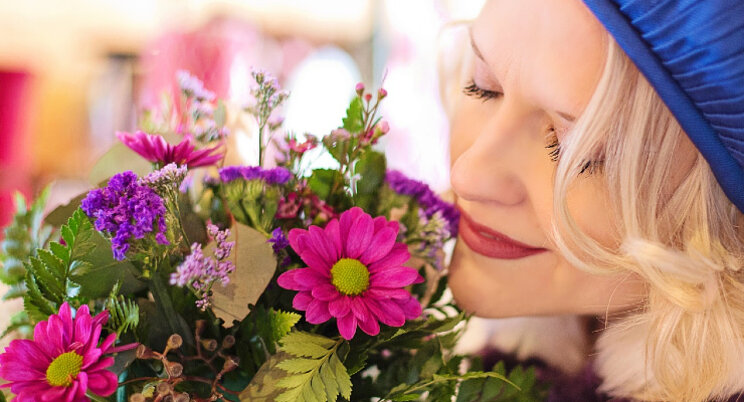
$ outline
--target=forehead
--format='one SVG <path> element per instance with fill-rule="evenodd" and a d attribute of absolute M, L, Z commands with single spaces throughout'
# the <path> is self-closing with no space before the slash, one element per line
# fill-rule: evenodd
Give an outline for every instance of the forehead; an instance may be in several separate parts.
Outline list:
<path fill-rule="evenodd" d="M 606 52 L 604 28 L 580 0 L 489 0 L 472 27 L 473 40 L 488 64 L 489 70 L 505 89 L 517 90 L 532 101 L 567 108 L 572 112 L 580 112 L 591 96 L 602 72 Z M 561 105 L 554 105 L 559 98 Z"/>

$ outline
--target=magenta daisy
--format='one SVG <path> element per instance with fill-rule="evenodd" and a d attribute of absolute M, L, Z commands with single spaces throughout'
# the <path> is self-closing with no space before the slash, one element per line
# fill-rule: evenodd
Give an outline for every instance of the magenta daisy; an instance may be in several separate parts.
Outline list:
<path fill-rule="evenodd" d="M 13 340 L 0 357 L 0 377 L 9 382 L 0 387 L 5 388 L 9 387 L 19 401 L 61 401 L 74 402 L 89 401 L 86 392 L 102 396 L 109 396 L 116 390 L 118 383 L 117 375 L 106 369 L 114 364 L 114 359 L 102 355 L 116 351 L 111 348 L 116 338 L 116 334 L 111 334 L 98 346 L 102 327 L 108 320 L 107 310 L 91 318 L 88 307 L 84 305 L 77 310 L 76 317 L 72 319 L 70 306 L 65 302 L 60 308 L 58 314 L 51 315 L 47 321 L 39 322 L 35 327 L 33 340 Z"/>
<path fill-rule="evenodd" d="M 170 163 L 175 163 L 179 165 L 186 165 L 190 168 L 212 165 L 216 163 L 224 157 L 224 152 L 219 152 L 220 145 L 210 148 L 196 149 L 191 138 L 187 137 L 176 145 L 172 145 L 166 142 L 162 136 L 148 134 L 142 131 L 138 131 L 134 133 L 122 132 L 116 132 L 117 138 L 128 147 L 149 161 L 155 163 L 159 163 L 164 166 Z"/>
<path fill-rule="evenodd" d="M 304 268 L 290 270 L 280 275 L 278 282 L 283 288 L 300 291 L 293 299 L 294 309 L 305 311 L 306 320 L 312 324 L 319 324 L 336 317 L 340 334 L 348 341 L 354 337 L 357 326 L 366 333 L 373 336 L 379 333 L 381 323 L 394 327 L 401 327 L 407 319 L 414 319 L 420 316 L 422 309 L 420 303 L 403 287 L 424 281 L 416 270 L 402 265 L 410 258 L 406 244 L 396 242 L 399 226 L 398 222 L 388 221 L 383 217 L 373 218 L 358 207 L 354 207 L 329 222 L 325 228 L 311 226 L 309 230 L 293 229 L 289 232 L 289 244 L 308 266 Z"/>

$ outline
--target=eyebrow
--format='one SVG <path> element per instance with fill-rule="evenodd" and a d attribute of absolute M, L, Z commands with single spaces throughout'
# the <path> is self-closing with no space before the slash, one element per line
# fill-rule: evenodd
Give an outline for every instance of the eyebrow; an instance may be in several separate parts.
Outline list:
<path fill-rule="evenodd" d="M 475 55 L 481 60 L 485 62 L 485 59 L 477 45 L 476 45 L 472 31 L 472 26 L 468 30 L 469 34 L 470 42 L 472 49 Z M 557 114 L 567 121 L 571 123 L 575 122 L 576 117 L 570 114 L 560 111 L 556 111 Z"/>
<path fill-rule="evenodd" d="M 471 28 L 467 31 L 469 32 L 470 42 L 472 48 L 476 56 L 480 59 L 485 62 L 485 59 L 477 45 L 475 43 L 474 38 L 472 32 L 472 28 Z"/>

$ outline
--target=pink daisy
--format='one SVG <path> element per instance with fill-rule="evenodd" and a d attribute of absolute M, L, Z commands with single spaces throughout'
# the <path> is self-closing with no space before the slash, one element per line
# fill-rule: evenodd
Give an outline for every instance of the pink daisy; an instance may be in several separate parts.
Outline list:
<path fill-rule="evenodd" d="M 117 375 L 105 369 L 115 364 L 113 357 L 103 357 L 103 353 L 111 353 L 116 350 L 111 349 L 117 334 L 111 334 L 98 346 L 102 327 L 108 320 L 107 310 L 92 318 L 88 308 L 85 304 L 77 310 L 75 320 L 71 316 L 71 310 L 69 304 L 65 303 L 60 308 L 58 314 L 51 315 L 47 321 L 39 322 L 35 327 L 33 340 L 13 340 L 0 357 L 0 377 L 9 382 L 0 387 L 5 388 L 9 387 L 16 396 L 15 400 L 22 402 L 53 401 L 80 402 L 89 400 L 85 393 L 89 391 L 100 396 L 110 396 L 118 386 Z"/>
<path fill-rule="evenodd" d="M 311 226 L 309 230 L 293 229 L 289 232 L 289 241 L 291 246 L 308 266 L 304 268 L 290 270 L 280 275 L 278 282 L 283 288 L 300 291 L 293 299 L 294 309 L 306 311 L 306 320 L 312 324 L 320 324 L 334 317 L 341 335 L 348 340 L 354 337 L 357 326 L 366 333 L 373 336 L 379 333 L 381 323 L 394 327 L 401 327 L 407 319 L 414 319 L 420 316 L 422 309 L 419 303 L 404 287 L 424 280 L 415 269 L 403 266 L 410 257 L 406 244 L 396 242 L 399 227 L 396 221 L 388 221 L 383 217 L 373 218 L 358 207 L 354 207 L 329 222 L 325 228 Z"/>
<path fill-rule="evenodd" d="M 179 165 L 186 165 L 190 168 L 213 165 L 224 157 L 224 152 L 219 152 L 219 145 L 214 147 L 196 150 L 191 138 L 187 137 L 177 145 L 172 145 L 166 142 L 163 137 L 155 135 L 151 135 L 141 131 L 134 132 L 136 133 L 120 132 L 116 133 L 117 138 L 128 147 L 139 154 L 147 160 L 151 162 L 166 165 L 173 162 Z"/>

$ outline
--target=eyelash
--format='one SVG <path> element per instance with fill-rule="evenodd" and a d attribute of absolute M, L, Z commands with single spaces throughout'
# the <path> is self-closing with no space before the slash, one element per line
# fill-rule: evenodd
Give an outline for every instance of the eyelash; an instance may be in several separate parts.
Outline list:
<path fill-rule="evenodd" d="M 499 92 L 484 89 L 479 87 L 475 84 L 474 80 L 471 79 L 468 84 L 468 85 L 463 88 L 463 91 L 465 95 L 477 98 L 483 100 L 484 102 L 491 99 L 495 99 L 501 97 L 503 94 Z"/>
<path fill-rule="evenodd" d="M 551 161 L 556 162 L 560 159 L 561 147 L 559 142 L 554 128 L 549 129 L 551 132 L 548 143 L 545 148 L 549 150 L 549 154 Z M 602 169 L 603 165 L 603 160 L 592 160 L 584 162 L 579 174 L 592 174 Z"/>
<path fill-rule="evenodd" d="M 496 99 L 502 97 L 503 93 L 488 90 L 478 87 L 475 83 L 472 78 L 463 89 L 464 94 L 485 101 L 492 99 Z M 555 128 L 550 127 L 551 132 L 548 145 L 545 146 L 549 151 L 549 156 L 552 162 L 557 162 L 560 158 L 560 152 L 561 150 Z M 587 161 L 582 167 L 579 174 L 592 174 L 602 168 L 603 161 L 600 160 L 596 161 Z"/>

